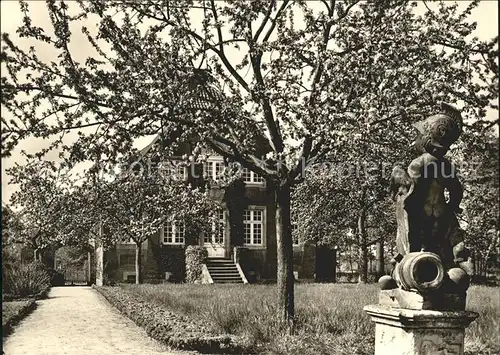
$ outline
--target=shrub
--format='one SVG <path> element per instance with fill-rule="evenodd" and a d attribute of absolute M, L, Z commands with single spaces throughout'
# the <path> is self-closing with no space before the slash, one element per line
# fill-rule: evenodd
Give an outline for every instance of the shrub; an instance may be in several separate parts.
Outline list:
<path fill-rule="evenodd" d="M 49 289 L 51 279 L 49 274 L 46 269 L 46 266 L 39 262 L 35 262 L 28 264 L 22 264 L 11 268 L 6 274 L 6 284 L 8 292 L 19 298 L 32 297 L 40 298 L 45 296 Z"/>
<path fill-rule="evenodd" d="M 105 273 L 103 275 L 103 284 L 107 286 L 114 286 L 116 283 L 116 281 L 109 275 Z"/>
<path fill-rule="evenodd" d="M 41 262 L 35 262 L 35 263 L 40 270 L 44 270 L 48 274 L 50 281 L 49 280 L 50 286 L 63 286 L 65 282 L 64 275 L 64 274 L 45 264 Z"/>
<path fill-rule="evenodd" d="M 185 262 L 185 251 L 184 247 L 172 246 L 164 246 L 160 247 L 153 247 L 153 254 L 156 262 L 158 266 L 158 272 L 162 277 L 162 279 L 166 272 L 172 273 L 168 281 L 171 282 L 181 282 L 185 280 L 186 267 Z"/>
<path fill-rule="evenodd" d="M 191 283 L 201 280 L 202 270 L 202 265 L 206 263 L 206 259 L 208 258 L 208 253 L 205 247 L 197 246 L 188 246 L 185 251 L 186 257 L 186 282 Z"/>

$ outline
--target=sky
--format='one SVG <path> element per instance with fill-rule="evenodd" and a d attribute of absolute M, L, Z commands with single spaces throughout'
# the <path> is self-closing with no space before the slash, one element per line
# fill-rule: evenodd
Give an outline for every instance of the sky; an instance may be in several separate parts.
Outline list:
<path fill-rule="evenodd" d="M 498 34 L 498 8 L 497 1 L 491 0 L 483 0 L 478 7 L 472 14 L 471 19 L 477 22 L 477 26 L 476 35 L 481 39 L 485 40 L 490 39 Z M 23 164 L 23 158 L 20 153 L 21 149 L 31 152 L 35 152 L 46 146 L 48 142 L 41 139 L 29 138 L 20 143 L 13 153 L 11 157 L 2 159 L 2 202 L 8 203 L 10 196 L 17 186 L 8 184 L 8 178 L 4 170 L 18 163 Z M 10 1 L 1 0 L 0 5 L 1 33 L 5 32 L 14 35 L 17 28 L 21 23 L 22 15 L 17 1 L 9 0 Z M 95 51 L 80 32 L 74 31 L 75 37 L 72 50 L 73 54 L 76 59 L 81 58 L 82 62 L 87 57 Z M 46 11 L 44 1 L 28 1 L 34 15 L 34 24 L 44 28 L 50 28 L 51 24 Z M 34 42 L 40 58 L 49 61 L 54 57 L 55 53 L 48 47 L 41 47 L 38 42 Z M 141 148 L 147 145 L 152 138 L 150 137 L 138 140 L 135 144 L 137 148 Z M 58 152 L 52 152 L 48 154 L 47 158 L 57 160 Z M 460 6 L 466 7 L 469 1 L 460 1 Z M 2 116 L 5 112 L 2 108 Z M 68 139 L 71 139 L 71 135 L 68 135 Z"/>

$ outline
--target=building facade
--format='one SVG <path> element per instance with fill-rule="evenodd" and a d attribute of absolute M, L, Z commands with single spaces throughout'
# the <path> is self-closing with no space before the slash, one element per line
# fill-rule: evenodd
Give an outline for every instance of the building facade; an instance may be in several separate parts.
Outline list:
<path fill-rule="evenodd" d="M 190 228 L 182 221 L 168 222 L 142 245 L 142 273 L 144 282 L 159 282 L 165 280 L 183 283 L 185 276 L 185 250 L 187 245 L 198 245 L 206 248 L 209 260 L 234 262 L 235 248 L 245 259 L 241 263 L 243 271 L 249 282 L 256 282 L 276 279 L 277 269 L 277 254 L 275 213 L 276 209 L 274 188 L 271 184 L 250 170 L 242 168 L 240 172 L 240 178 L 228 185 L 221 182 L 226 165 L 222 157 L 213 155 L 207 158 L 202 168 L 204 180 L 209 182 L 211 196 L 222 203 L 223 209 L 214 212 L 219 223 L 213 226 L 212 233 L 193 235 L 189 233 Z M 119 282 L 135 280 L 135 242 L 121 242 L 106 252 L 104 270 L 110 279 Z M 313 279 L 315 271 L 314 247 L 294 241 L 294 264 L 295 274 L 298 279 Z M 178 179 L 190 180 L 190 169 L 181 164 L 176 157 L 170 157 L 170 173 L 175 174 Z M 155 142 L 141 152 L 145 157 Z M 180 154 L 190 150 L 185 147 Z"/>

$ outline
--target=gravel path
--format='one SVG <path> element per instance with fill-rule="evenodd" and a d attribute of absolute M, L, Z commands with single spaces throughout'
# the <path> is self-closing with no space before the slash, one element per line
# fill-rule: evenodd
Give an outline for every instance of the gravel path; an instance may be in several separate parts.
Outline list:
<path fill-rule="evenodd" d="M 49 299 L 38 301 L 37 309 L 20 323 L 6 340 L 3 345 L 4 355 L 60 355 L 64 354 L 73 355 L 114 355 L 121 354 L 132 355 L 181 354 L 186 355 L 191 353 L 171 351 L 148 337 L 144 330 L 135 325 L 132 321 L 123 316 L 92 288 L 88 287 L 55 287 L 50 290 Z"/>

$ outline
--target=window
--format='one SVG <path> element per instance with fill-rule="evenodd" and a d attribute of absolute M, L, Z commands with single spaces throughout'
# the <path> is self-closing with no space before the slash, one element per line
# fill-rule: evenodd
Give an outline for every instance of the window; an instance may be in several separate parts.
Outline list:
<path fill-rule="evenodd" d="M 219 181 L 224 174 L 225 170 L 225 168 L 224 161 L 222 160 L 216 159 L 218 160 L 209 160 L 204 163 L 203 172 L 205 178 L 216 181 Z"/>
<path fill-rule="evenodd" d="M 213 162 L 205 161 L 203 164 L 203 177 L 206 178 L 211 178 L 212 174 L 212 168 L 211 163 Z"/>
<path fill-rule="evenodd" d="M 184 244 L 185 240 L 185 223 L 181 221 L 169 221 L 164 225 L 163 232 L 163 244 Z"/>
<path fill-rule="evenodd" d="M 244 244 L 249 245 L 263 245 L 264 221 L 264 208 L 252 208 L 244 211 L 243 221 L 244 223 Z"/>
<path fill-rule="evenodd" d="M 213 226 L 213 239 L 215 243 L 222 244 L 224 241 L 225 221 L 225 214 L 223 209 L 217 211 L 217 221 Z"/>
<path fill-rule="evenodd" d="M 219 180 L 224 174 L 224 164 L 225 163 L 216 161 L 217 162 L 213 162 L 214 170 L 214 180 Z"/>
<path fill-rule="evenodd" d="M 299 244 L 299 235 L 298 224 L 293 222 L 291 224 L 291 232 L 294 246 L 298 246 Z"/>
<path fill-rule="evenodd" d="M 127 265 L 134 265 L 135 263 L 135 255 L 127 254 L 121 254 L 119 257 L 119 262 L 120 266 Z"/>
<path fill-rule="evenodd" d="M 211 235 L 205 233 L 204 239 L 204 243 L 209 244 L 213 243 L 216 244 L 224 244 L 225 223 L 225 219 L 226 220 L 224 211 L 225 210 L 221 209 L 216 211 L 216 220 L 212 224 L 212 231 Z"/>
<path fill-rule="evenodd" d="M 167 178 L 177 181 L 182 181 L 187 180 L 187 170 L 183 163 L 179 161 L 171 160 L 167 160 L 169 161 L 164 162 L 161 167 L 163 172 Z"/>
<path fill-rule="evenodd" d="M 245 183 L 256 184 L 262 184 L 264 183 L 264 179 L 252 171 L 246 168 L 243 168 L 242 171 L 242 176 Z"/>

